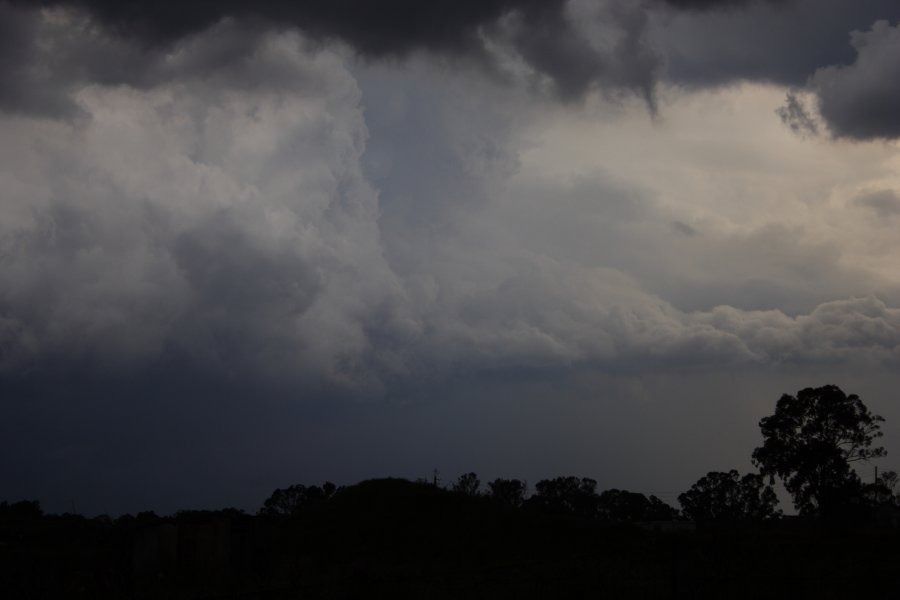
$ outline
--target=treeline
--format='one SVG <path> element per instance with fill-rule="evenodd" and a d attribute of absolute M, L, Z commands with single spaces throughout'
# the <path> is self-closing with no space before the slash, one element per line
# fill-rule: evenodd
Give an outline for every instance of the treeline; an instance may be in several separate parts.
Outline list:
<path fill-rule="evenodd" d="M 772 486 L 777 478 L 782 481 L 801 517 L 820 522 L 898 527 L 900 523 L 900 497 L 897 492 L 898 474 L 887 469 L 871 482 L 863 482 L 853 465 L 885 457 L 886 451 L 874 442 L 883 435 L 879 426 L 884 420 L 881 416 L 872 414 L 856 394 L 847 395 L 838 386 L 829 385 L 818 388 L 806 388 L 793 395 L 784 394 L 777 403 L 774 414 L 759 421 L 764 444 L 752 451 L 752 460 L 759 472 L 742 474 L 735 470 L 709 472 L 678 497 L 679 511 L 655 497 L 613 488 L 598 494 L 596 480 L 569 476 L 539 481 L 529 496 L 526 482 L 516 479 L 494 479 L 484 489 L 475 473 L 462 474 L 449 488 L 455 493 L 475 497 L 483 496 L 503 504 L 529 512 L 570 516 L 599 521 L 626 522 L 686 520 L 702 523 L 742 522 L 747 523 L 770 521 L 782 517 L 778 498 Z M 339 491 L 332 483 L 321 486 L 296 485 L 276 490 L 265 503 L 259 514 L 270 516 L 291 516 L 309 506 L 326 500 Z"/>
<path fill-rule="evenodd" d="M 718 521 L 712 526 L 667 528 L 645 518 L 659 509 L 672 516 L 672 507 L 661 508 L 642 494 L 609 490 L 597 493 L 579 478 L 553 478 L 517 505 L 492 495 L 490 483 L 481 491 L 467 473 L 454 484 L 465 483 L 469 490 L 445 489 L 428 483 L 394 479 L 371 480 L 342 488 L 327 485 L 293 486 L 275 494 L 255 516 L 238 510 L 182 511 L 164 518 L 151 513 L 89 519 L 76 515 L 45 515 L 33 501 L 0 505 L 0 598 L 262 599 L 299 598 L 596 598 L 806 598 L 886 597 L 900 587 L 900 532 L 886 528 L 822 528 L 809 521 L 767 520 L 764 525 Z"/>
<path fill-rule="evenodd" d="M 253 515 L 233 508 L 214 511 L 181 511 L 166 517 L 147 512 L 115 518 L 44 514 L 38 502 L 0 503 L 0 598 L 350 598 L 363 597 L 456 598 L 639 597 L 643 598 L 890 597 L 900 586 L 900 509 L 894 472 L 884 471 L 875 481 L 863 482 L 853 465 L 885 456 L 879 445 L 881 417 L 871 414 L 856 395 L 847 395 L 834 385 L 782 396 L 773 414 L 759 422 L 764 443 L 751 453 L 757 472 L 742 474 L 735 470 L 708 473 L 678 497 L 678 510 L 652 495 L 616 489 L 599 491 L 594 479 L 566 476 L 538 481 L 532 488 L 523 480 L 498 478 L 483 484 L 475 473 L 466 473 L 449 483 L 380 478 L 349 486 L 296 484 L 273 492 Z M 782 480 L 800 516 L 784 519 L 771 484 Z"/>
<path fill-rule="evenodd" d="M 533 494 L 529 494 L 527 483 L 521 480 L 500 478 L 490 481 L 484 490 L 476 473 L 471 472 L 462 475 L 447 489 L 452 493 L 474 498 L 483 498 L 513 508 L 529 512 L 556 515 L 567 515 L 580 518 L 617 522 L 668 521 L 680 519 L 679 511 L 652 495 L 648 497 L 643 494 L 624 490 L 612 489 L 597 493 L 597 483 L 594 479 L 569 476 L 538 481 Z M 308 486 L 300 484 L 277 490 L 265 501 L 258 514 L 267 517 L 288 517 L 295 516 L 312 506 L 316 506 L 343 491 L 329 481 L 320 486 Z M 418 485 L 440 487 L 435 483 L 419 480 Z"/>

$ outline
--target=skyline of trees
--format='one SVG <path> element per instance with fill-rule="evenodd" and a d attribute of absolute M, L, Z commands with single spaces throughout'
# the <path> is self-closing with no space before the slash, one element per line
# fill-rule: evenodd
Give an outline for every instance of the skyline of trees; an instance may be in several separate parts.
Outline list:
<path fill-rule="evenodd" d="M 883 435 L 879 428 L 884 418 L 870 412 L 857 394 L 847 395 L 835 384 L 816 388 L 805 388 L 795 395 L 783 394 L 776 404 L 774 413 L 759 421 L 763 444 L 752 451 L 752 462 L 760 472 L 741 474 L 736 470 L 708 472 L 677 497 L 679 508 L 671 506 L 656 496 L 613 488 L 598 492 L 596 480 L 586 477 L 564 476 L 539 480 L 530 491 L 527 481 L 513 478 L 497 478 L 483 485 L 476 472 L 463 473 L 453 482 L 441 484 L 436 470 L 431 480 L 420 479 L 418 483 L 439 487 L 463 496 L 488 498 L 511 507 L 550 514 L 569 515 L 593 520 L 624 521 L 687 519 L 695 521 L 757 521 L 777 519 L 783 515 L 777 495 L 772 487 L 776 480 L 783 481 L 799 515 L 806 517 L 837 519 L 883 506 L 900 507 L 900 495 L 896 492 L 899 479 L 895 471 L 883 470 L 872 483 L 863 483 L 853 465 L 885 457 L 886 451 L 874 442 Z M 264 517 L 292 517 L 312 506 L 324 503 L 345 489 L 327 481 L 321 485 L 296 484 L 274 490 L 256 513 Z M 40 506 L 34 500 L 28 506 Z"/>

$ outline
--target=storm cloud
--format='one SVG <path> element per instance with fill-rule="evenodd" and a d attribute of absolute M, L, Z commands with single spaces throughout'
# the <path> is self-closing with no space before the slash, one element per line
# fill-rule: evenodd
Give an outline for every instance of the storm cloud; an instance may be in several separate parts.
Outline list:
<path fill-rule="evenodd" d="M 280 0 L 249 2 L 245 0 L 203 1 L 187 3 L 166 0 L 150 3 L 133 0 L 118 2 L 103 0 L 12 0 L 13 5 L 27 7 L 67 6 L 86 10 L 115 31 L 140 36 L 150 43 L 170 41 L 202 30 L 226 17 L 243 18 L 261 18 L 280 25 L 297 27 L 313 38 L 337 38 L 345 41 L 363 54 L 372 56 L 403 55 L 418 49 L 452 53 L 466 52 L 479 45 L 477 37 L 511 15 L 519 15 L 532 27 L 541 23 L 533 32 L 540 37 L 544 28 L 562 36 L 572 30 L 562 17 L 569 0 L 467 0 L 459 1 L 441 0 L 424 4 L 415 0 L 389 0 L 373 3 L 362 0 L 310 1 L 299 3 Z M 663 4 L 679 9 L 706 11 L 752 5 L 757 3 L 784 4 L 791 0 L 658 0 Z"/>
<path fill-rule="evenodd" d="M 116 2 L 69 0 L 19 0 L 0 3 L 5 33 L 0 48 L 0 69 L 5 73 L 0 88 L 0 109 L 27 114 L 72 116 L 78 113 L 71 95 L 86 84 L 124 84 L 144 89 L 177 77 L 184 67 L 172 63 L 189 60 L 198 71 L 225 62 L 240 63 L 253 46 L 253 38 L 270 30 L 299 30 L 307 44 L 343 43 L 366 60 L 403 61 L 420 52 L 462 68 L 475 65 L 497 78 L 568 101 L 580 100 L 595 91 L 611 98 L 637 94 L 655 112 L 658 85 L 671 83 L 689 87 L 721 86 L 747 80 L 806 87 L 816 94 L 824 121 L 836 136 L 860 139 L 897 137 L 892 115 L 892 24 L 900 19 L 900 7 L 888 0 L 863 0 L 859 2 L 798 0 L 663 0 L 641 4 L 610 0 L 494 0 L 487 2 L 420 3 L 403 0 L 375 3 L 354 1 L 289 3 L 273 0 L 250 3 L 240 1 L 176 3 Z M 218 37 L 219 46 L 197 56 L 192 39 L 211 27 L 240 23 L 240 35 Z"/>
<path fill-rule="evenodd" d="M 900 105 L 900 61 L 896 60 L 900 52 L 900 28 L 883 19 L 874 23 L 870 29 L 852 32 L 851 43 L 857 55 L 851 64 L 826 67 L 817 71 L 810 81 L 810 86 L 818 98 L 819 111 L 835 136 L 855 139 L 900 138 L 900 117 L 896 108 Z"/>
<path fill-rule="evenodd" d="M 352 312 L 374 310 L 393 293 L 393 278 L 380 253 L 376 221 L 377 195 L 359 171 L 358 157 L 364 147 L 365 132 L 355 83 L 332 53 L 306 55 L 294 35 L 264 37 L 239 68 L 272 75 L 272 82 L 254 86 L 248 77 L 232 83 L 233 71 L 181 77 L 178 86 L 160 86 L 142 95 L 128 89 L 95 87 L 82 90 L 77 100 L 90 117 L 86 122 L 32 121 L 4 117 L 4 268 L 3 273 L 4 367 L 21 369 L 39 356 L 70 355 L 79 363 L 144 363 L 167 352 L 239 371 L 249 363 L 277 372 L 314 364 L 317 372 L 342 378 L 339 357 L 359 355 L 352 347 L 366 343 L 362 318 L 344 318 Z M 212 43 L 227 32 L 213 32 L 207 38 Z M 314 329 L 333 326 L 327 334 Z"/>
<path fill-rule="evenodd" d="M 817 282 L 827 273 L 840 272 L 833 250 L 791 240 L 791 231 L 769 228 L 744 236 L 682 235 L 651 195 L 602 172 L 565 185 L 530 170 L 520 182 L 515 125 L 527 112 L 504 124 L 501 110 L 484 112 L 479 96 L 450 93 L 455 83 L 413 72 L 394 82 L 412 93 L 406 104 L 433 108 L 392 124 L 384 142 L 366 140 L 393 109 L 375 104 L 377 79 L 360 87 L 338 52 L 309 49 L 299 34 L 259 34 L 241 62 L 203 61 L 235 36 L 234 25 L 224 23 L 199 37 L 169 62 L 170 75 L 146 90 L 94 85 L 74 96 L 89 119 L 78 121 L 4 119 L 3 369 L 9 374 L 28 373 L 61 355 L 82 369 L 146 369 L 173 359 L 210 372 L 280 381 L 310 381 L 377 392 L 396 377 L 424 377 L 437 372 L 557 367 L 579 363 L 617 371 L 628 363 L 747 363 L 813 360 L 854 352 L 893 362 L 897 342 L 896 313 L 875 299 L 831 305 L 835 290 Z M 799 302 L 794 316 L 757 309 L 776 300 L 772 291 L 753 302 L 725 292 L 719 308 L 687 300 L 665 272 L 684 272 L 683 263 L 716 257 L 707 267 L 725 286 L 729 276 L 768 263 L 780 252 L 784 271 L 768 266 L 770 285 Z M 827 329 L 815 325 L 825 309 L 836 315 Z M 847 275 L 855 289 L 867 289 L 866 280 Z M 367 116 L 362 107 L 366 90 L 374 97 Z M 675 247 L 681 263 L 664 258 Z M 881 323 L 884 332 L 866 338 Z"/>
<path fill-rule="evenodd" d="M 718 10 L 729 9 L 737 7 L 745 7 L 757 3 L 782 4 L 786 4 L 794 0 L 662 0 L 667 4 L 685 10 Z"/>
<path fill-rule="evenodd" d="M 744 456 L 731 437 L 752 445 L 757 421 L 779 394 L 838 376 L 876 392 L 892 389 L 900 356 L 900 248 L 895 233 L 900 149 L 864 141 L 898 136 L 890 111 L 899 10 L 894 2 L 729 2 L 517 1 L 424 3 L 398 2 L 214 3 L 0 2 L 0 385 L 5 409 L 1 450 L 29 458 L 0 468 L 11 489 L 61 499 L 61 489 L 81 490 L 103 511 L 103 496 L 119 494 L 112 507 L 141 508 L 142 473 L 163 488 L 172 471 L 193 502 L 215 502 L 216 489 L 249 504 L 288 478 L 420 475 L 443 457 L 459 470 L 486 464 L 500 476 L 552 476 L 578 465 L 625 479 L 638 470 L 675 486 L 720 465 L 699 464 L 715 442 L 728 457 Z M 662 461 L 648 471 L 605 459 L 644 453 Z M 179 490 L 159 494 L 162 505 L 178 509 Z M 123 491 L 102 492 L 107 480 L 127 482 Z M 842 144 L 816 130 L 861 142 Z"/>
<path fill-rule="evenodd" d="M 375 3 L 352 0 L 297 2 L 274 0 L 251 2 L 240 0 L 183 3 L 172 0 L 150 3 L 133 0 L 122 2 L 108 2 L 104 0 L 14 0 L 14 4 L 27 7 L 68 6 L 84 9 L 115 30 L 142 36 L 151 42 L 165 42 L 198 32 L 226 17 L 247 18 L 257 17 L 302 29 L 308 36 L 343 39 L 365 54 L 376 55 L 403 54 L 419 48 L 458 51 L 472 42 L 479 28 L 496 23 L 500 18 L 514 12 L 534 16 L 559 14 L 567 0 L 490 0 L 482 2 L 454 2 L 443 0 L 428 4 L 410 0 L 391 0 Z"/>
<path fill-rule="evenodd" d="M 650 37 L 661 54 L 666 57 L 667 77 L 683 85 L 696 86 L 711 86 L 727 84 L 742 80 L 762 81 L 791 86 L 801 86 L 820 68 L 851 63 L 854 59 L 854 49 L 847 43 L 853 30 L 868 30 L 876 20 L 897 21 L 900 17 L 900 6 L 890 0 L 862 0 L 855 2 L 840 0 L 795 0 L 791 2 L 752 2 L 734 10 L 688 11 L 654 13 L 654 23 Z"/>
<path fill-rule="evenodd" d="M 8 74 L 0 91 L 0 107 L 26 113 L 59 114 L 72 107 L 68 92 L 88 83 L 126 84 L 145 88 L 171 76 L 171 59 L 188 53 L 194 58 L 191 38 L 224 21 L 242 23 L 242 36 L 253 37 L 254 31 L 294 29 L 301 32 L 308 44 L 344 43 L 368 60 L 401 60 L 418 51 L 455 63 L 474 64 L 504 80 L 526 80 L 531 87 L 546 88 L 562 99 L 577 99 L 591 89 L 639 94 L 652 105 L 656 75 L 661 59 L 645 42 L 647 18 L 642 8 L 611 0 L 588 2 L 513 0 L 429 3 L 402 0 L 374 3 L 345 0 L 337 2 L 159 2 L 0 2 L 9 36 L 0 47 L 0 66 Z M 241 62 L 253 40 L 220 38 L 221 45 L 195 60 Z M 577 20 L 586 17 L 602 22 L 606 36 L 598 45 Z"/>

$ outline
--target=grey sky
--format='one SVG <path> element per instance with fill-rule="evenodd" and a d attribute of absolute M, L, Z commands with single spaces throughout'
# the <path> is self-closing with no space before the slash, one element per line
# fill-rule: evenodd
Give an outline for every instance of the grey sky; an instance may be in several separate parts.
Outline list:
<path fill-rule="evenodd" d="M 900 433 L 889 399 L 900 357 L 900 245 L 894 232 L 900 165 L 892 103 L 897 11 L 891 3 L 830 1 L 831 13 L 808 2 L 681 3 L 572 0 L 545 8 L 510 1 L 428 26 L 418 12 L 369 39 L 339 12 L 278 18 L 277 2 L 253 16 L 238 8 L 209 16 L 198 3 L 187 21 L 166 25 L 163 12 L 132 22 L 103 2 L 87 13 L 67 2 L 37 11 L 27 2 L 1 3 L 0 159 L 0 386 L 6 414 L 0 451 L 18 458 L 0 468 L 9 499 L 37 497 L 53 510 L 126 511 L 235 504 L 253 509 L 273 487 L 330 477 L 343 483 L 378 475 L 421 476 L 438 467 L 448 478 L 472 469 L 494 476 L 544 477 L 574 473 L 638 491 L 681 491 L 710 469 L 748 468 L 759 421 L 783 392 L 835 382 L 887 415 L 887 442 Z M 782 121 L 786 97 L 822 128 L 803 137 Z"/>

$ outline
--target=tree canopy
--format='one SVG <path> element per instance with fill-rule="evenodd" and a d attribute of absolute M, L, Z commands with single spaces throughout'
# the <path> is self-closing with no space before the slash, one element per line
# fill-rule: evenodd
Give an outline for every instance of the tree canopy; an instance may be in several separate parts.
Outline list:
<path fill-rule="evenodd" d="M 508 479 L 498 478 L 488 484 L 489 490 L 489 496 L 495 500 L 511 506 L 518 507 L 522 505 L 525 499 L 527 488 L 525 483 L 517 479 Z"/>
<path fill-rule="evenodd" d="M 683 514 L 688 518 L 697 521 L 740 521 L 761 520 L 775 517 L 781 512 L 776 509 L 778 499 L 773 489 L 765 484 L 764 479 L 760 474 L 751 473 L 741 476 L 735 469 L 727 472 L 711 472 L 697 481 L 688 491 L 679 495 L 678 500 L 682 507 Z"/>
<path fill-rule="evenodd" d="M 269 498 L 265 500 L 263 507 L 259 511 L 260 516 L 277 517 L 295 516 L 306 507 L 319 503 L 331 497 L 338 490 L 332 482 L 325 482 L 321 487 L 317 486 L 293 485 L 283 489 L 276 489 Z"/>
<path fill-rule="evenodd" d="M 879 424 L 885 420 L 881 416 L 872 414 L 856 394 L 847 395 L 837 386 L 827 385 L 822 387 L 802 389 L 794 396 L 785 394 L 778 400 L 774 414 L 761 420 L 760 426 L 764 441 L 753 453 L 753 462 L 772 483 L 776 476 L 782 479 L 800 514 L 827 516 L 843 511 L 860 497 L 861 482 L 853 467 L 853 463 L 874 459 L 887 454 L 882 447 L 873 445 L 875 440 L 882 435 Z"/>
<path fill-rule="evenodd" d="M 535 486 L 536 492 L 529 500 L 529 506 L 549 513 L 566 514 L 573 514 L 587 518 L 597 517 L 598 508 L 598 497 L 596 493 L 597 482 L 589 478 L 580 478 L 572 476 L 567 476 L 539 481 Z"/>
<path fill-rule="evenodd" d="M 452 487 L 452 491 L 469 496 L 476 496 L 480 494 L 480 481 L 476 473 L 470 472 L 459 476 L 459 477 Z"/>
<path fill-rule="evenodd" d="M 525 506 L 530 509 L 550 514 L 570 515 L 582 518 L 618 522 L 661 521 L 678 519 L 678 511 L 652 495 L 648 497 L 640 493 L 616 489 L 606 490 L 599 494 L 596 491 L 597 482 L 592 479 L 569 476 L 539 481 L 536 485 L 536 493 L 525 502 Z"/>
<path fill-rule="evenodd" d="M 601 519 L 620 522 L 653 521 L 665 521 L 677 519 L 679 515 L 677 510 L 653 495 L 647 496 L 641 493 L 617 489 L 610 489 L 601 493 L 598 500 Z"/>

